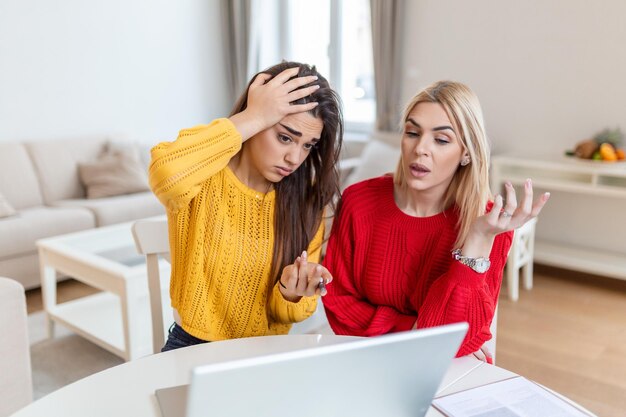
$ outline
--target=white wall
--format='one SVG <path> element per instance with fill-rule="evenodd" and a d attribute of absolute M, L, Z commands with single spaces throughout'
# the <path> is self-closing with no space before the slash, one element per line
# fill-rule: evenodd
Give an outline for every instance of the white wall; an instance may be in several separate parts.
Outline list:
<path fill-rule="evenodd" d="M 405 41 L 405 76 L 403 82 L 404 102 L 420 88 L 433 81 L 447 78 L 465 82 L 477 92 L 482 103 L 489 134 L 494 144 L 494 151 L 527 154 L 562 154 L 565 149 L 607 127 L 620 127 L 626 132 L 626 2 L 619 0 L 590 1 L 586 0 L 479 0 L 465 1 L 443 0 L 410 0 Z"/>
<path fill-rule="evenodd" d="M 221 19 L 219 0 L 107 0 L 93 1 L 71 0 L 1 0 L 0 5 L 0 142 L 98 135 L 120 134 L 149 143 L 174 139 L 179 129 L 206 122 L 229 111 L 232 104 L 229 98 L 225 74 Z"/>
<path fill-rule="evenodd" d="M 626 2 L 619 0 L 590 1 L 586 0 L 479 0 L 465 1 L 443 0 L 409 0 L 405 43 L 405 72 L 403 80 L 403 102 L 407 101 L 417 90 L 438 79 L 452 79 L 464 82 L 474 89 L 482 103 L 488 132 L 493 144 L 494 153 L 506 153 L 523 156 L 545 156 L 557 158 L 580 141 L 607 127 L 626 129 Z M 581 197 L 576 193 L 553 192 L 552 197 L 541 216 L 537 233 L 539 238 L 612 251 L 626 253 L 626 225 L 623 199 Z"/>

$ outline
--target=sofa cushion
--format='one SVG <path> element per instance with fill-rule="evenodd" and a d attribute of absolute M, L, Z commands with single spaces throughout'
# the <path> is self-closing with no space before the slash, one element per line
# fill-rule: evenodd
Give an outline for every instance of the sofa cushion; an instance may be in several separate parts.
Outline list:
<path fill-rule="evenodd" d="M 14 216 L 0 220 L 0 241 L 0 259 L 27 253 L 32 253 L 36 251 L 35 241 L 39 239 L 91 228 L 95 226 L 94 215 L 88 210 L 81 208 L 64 208 L 37 207 L 21 210 Z"/>
<path fill-rule="evenodd" d="M 149 191 L 147 172 L 141 161 L 138 153 L 134 147 L 115 148 L 108 146 L 106 151 L 97 161 L 86 163 L 79 163 L 79 172 L 81 181 L 87 189 L 87 197 L 91 199 L 128 194 L 145 191 Z"/>
<path fill-rule="evenodd" d="M 80 139 L 72 139 L 43 141 L 27 143 L 26 145 L 38 174 L 45 204 L 50 205 L 56 201 L 68 199 L 85 198 L 86 194 L 84 187 L 80 181 L 78 173 L 78 162 L 95 161 L 103 151 L 107 142 L 104 138 L 84 138 Z"/>
<path fill-rule="evenodd" d="M 6 259 L 0 259 L 0 275 L 12 277 L 19 281 L 27 290 L 33 288 L 40 286 L 40 277 L 38 253 L 34 251 L 32 253 L 19 256 L 10 257 Z"/>
<path fill-rule="evenodd" d="M 151 191 L 127 195 L 108 197 L 97 199 L 91 199 L 65 200 L 54 203 L 55 206 L 64 207 L 81 207 L 89 209 L 94 213 L 98 227 L 135 220 L 141 218 L 149 217 L 164 214 L 165 209 Z"/>
<path fill-rule="evenodd" d="M 16 214 L 16 212 L 14 208 L 10 205 L 2 193 L 0 193 L 0 218 L 12 216 L 12 215 Z"/>
<path fill-rule="evenodd" d="M 19 210 L 23 208 L 39 206 L 43 205 L 43 201 L 42 194 L 35 170 L 27 151 L 26 147 L 21 143 L 6 143 L 0 145 L 0 191 L 14 209 Z"/>
<path fill-rule="evenodd" d="M 396 147 L 375 139 L 371 139 L 364 148 L 360 158 L 359 164 L 350 174 L 342 185 L 342 190 L 350 185 L 371 178 L 377 177 L 389 173 L 394 173 L 400 157 L 401 152 L 399 147 Z"/>

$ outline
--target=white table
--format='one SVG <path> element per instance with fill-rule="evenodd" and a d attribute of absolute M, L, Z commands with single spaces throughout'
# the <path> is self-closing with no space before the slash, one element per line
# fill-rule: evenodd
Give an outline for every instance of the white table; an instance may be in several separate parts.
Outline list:
<path fill-rule="evenodd" d="M 152 353 L 151 321 L 147 288 L 145 256 L 137 254 L 131 231 L 131 223 L 124 223 L 40 240 L 37 243 L 40 261 L 43 302 L 48 322 L 48 336 L 53 337 L 55 321 L 60 323 L 96 344 L 128 361 Z M 103 292 L 57 305 L 56 288 L 56 275 L 57 271 L 104 291 Z M 169 264 L 163 260 L 161 276 L 166 280 L 169 276 Z M 161 297 L 169 306 L 169 295 Z"/>
<path fill-rule="evenodd" d="M 94 417 L 125 416 L 160 417 L 160 411 L 154 393 L 156 389 L 190 383 L 190 369 L 199 365 L 285 351 L 346 342 L 355 338 L 330 335 L 291 335 L 289 336 L 271 336 L 231 340 L 194 346 L 146 357 L 111 368 L 64 387 L 35 402 L 14 414 L 13 417 L 80 417 L 87 416 Z M 489 365 L 468 356 L 454 360 L 437 392 L 437 396 L 455 392 L 487 383 L 502 380 L 517 375 L 504 369 Z M 442 416 L 432 406 L 426 416 L 431 417 Z"/>

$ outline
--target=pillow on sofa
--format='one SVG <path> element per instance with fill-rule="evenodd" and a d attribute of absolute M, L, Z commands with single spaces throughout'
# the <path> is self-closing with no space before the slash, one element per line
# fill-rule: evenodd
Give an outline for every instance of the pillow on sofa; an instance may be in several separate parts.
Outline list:
<path fill-rule="evenodd" d="M 142 164 L 136 149 L 130 146 L 126 147 L 114 146 L 110 145 L 97 161 L 89 163 L 79 163 L 78 166 L 80 179 L 87 191 L 87 197 L 91 199 L 140 192 L 149 190 L 146 168 Z"/>
<path fill-rule="evenodd" d="M 377 177 L 389 173 L 394 173 L 397 166 L 401 151 L 399 147 L 395 147 L 383 142 L 373 139 L 368 142 L 359 158 L 359 164 L 349 175 L 342 186 L 343 189 L 355 183 L 371 178 Z"/>
<path fill-rule="evenodd" d="M 0 218 L 12 216 L 12 215 L 17 214 L 16 213 L 15 209 L 11 206 L 5 197 L 0 192 Z"/>

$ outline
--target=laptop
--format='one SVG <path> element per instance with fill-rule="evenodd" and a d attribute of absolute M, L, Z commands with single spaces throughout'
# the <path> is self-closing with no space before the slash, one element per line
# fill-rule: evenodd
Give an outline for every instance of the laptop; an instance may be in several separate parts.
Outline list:
<path fill-rule="evenodd" d="M 155 392 L 163 417 L 202 417 L 206 416 L 225 417 L 352 417 L 424 417 L 437 390 L 467 331 L 466 322 L 426 329 L 360 339 L 348 342 L 200 366 L 192 369 L 191 384 L 160 389 Z"/>

